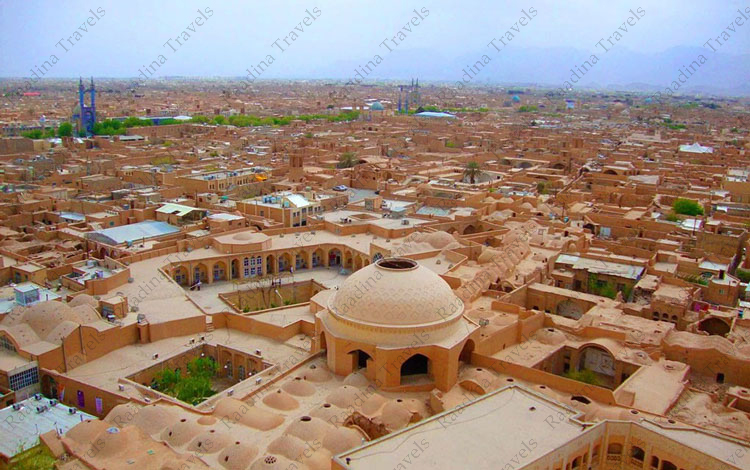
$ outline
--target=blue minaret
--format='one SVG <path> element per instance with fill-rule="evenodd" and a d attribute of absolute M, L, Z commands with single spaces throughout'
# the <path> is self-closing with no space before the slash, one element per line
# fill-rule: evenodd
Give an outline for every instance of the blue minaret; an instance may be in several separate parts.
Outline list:
<path fill-rule="evenodd" d="M 82 80 L 79 76 L 79 102 L 76 110 L 73 114 L 71 119 L 76 125 L 76 129 L 79 133 L 84 132 L 89 135 L 93 133 L 93 128 L 96 121 L 95 94 L 95 86 L 93 81 L 93 77 L 91 77 L 90 88 L 86 89 L 83 84 Z M 86 106 L 85 100 L 85 96 L 88 91 L 90 94 L 90 106 Z"/>
<path fill-rule="evenodd" d="M 82 112 L 84 108 L 84 96 L 85 90 L 82 82 L 82 78 L 79 77 L 79 105 Z"/>
<path fill-rule="evenodd" d="M 92 124 L 92 126 L 95 121 L 96 123 L 96 116 L 95 95 L 95 87 L 93 79 L 93 77 L 91 77 L 90 86 L 90 98 L 91 104 Z"/>
<path fill-rule="evenodd" d="M 398 109 L 398 114 L 401 114 L 402 112 L 402 96 L 403 86 L 400 86 L 399 92 Z"/>

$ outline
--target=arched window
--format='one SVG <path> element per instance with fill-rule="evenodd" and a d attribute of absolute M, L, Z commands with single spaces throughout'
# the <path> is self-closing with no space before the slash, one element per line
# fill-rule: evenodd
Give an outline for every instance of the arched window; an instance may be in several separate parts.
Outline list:
<path fill-rule="evenodd" d="M 665 460 L 663 461 L 662 462 L 662 470 L 678 470 L 677 466 L 671 462 L 669 461 Z"/>
<path fill-rule="evenodd" d="M 643 462 L 645 457 L 645 453 L 643 449 L 637 446 L 632 446 L 631 449 L 631 458 L 641 463 Z"/>

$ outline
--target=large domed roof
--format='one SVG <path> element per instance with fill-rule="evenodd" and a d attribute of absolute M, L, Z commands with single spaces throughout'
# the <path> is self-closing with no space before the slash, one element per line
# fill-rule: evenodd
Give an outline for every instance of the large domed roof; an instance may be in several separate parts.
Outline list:
<path fill-rule="evenodd" d="M 450 321 L 461 315 L 464 307 L 462 302 L 453 292 L 449 285 L 433 271 L 408 258 L 386 258 L 365 267 L 354 273 L 346 280 L 329 300 L 329 310 L 342 319 L 379 326 L 411 326 L 433 324 Z"/>

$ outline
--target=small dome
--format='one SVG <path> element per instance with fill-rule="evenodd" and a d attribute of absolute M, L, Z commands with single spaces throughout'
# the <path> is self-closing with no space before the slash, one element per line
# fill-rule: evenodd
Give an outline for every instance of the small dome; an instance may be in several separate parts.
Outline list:
<path fill-rule="evenodd" d="M 228 446 L 234 441 L 227 433 L 221 432 L 217 432 L 213 429 L 204 431 L 196 436 L 190 443 L 187 448 L 188 451 L 195 452 L 200 452 L 210 454 L 216 453 Z"/>
<path fill-rule="evenodd" d="M 327 395 L 326 400 L 327 402 L 332 404 L 337 407 L 345 409 L 351 406 L 354 406 L 355 401 L 360 397 L 358 388 L 346 385 L 344 385 L 333 391 Z"/>
<path fill-rule="evenodd" d="M 322 445 L 333 454 L 336 455 L 358 446 L 362 444 L 362 435 L 354 429 L 342 427 L 328 433 L 323 440 Z"/>
<path fill-rule="evenodd" d="M 98 308 L 99 302 L 95 298 L 88 294 L 83 293 L 76 296 L 67 304 L 71 307 L 77 307 L 81 305 L 88 305 L 94 308 Z"/>
<path fill-rule="evenodd" d="M 218 401 L 214 410 L 214 416 L 227 417 L 237 416 L 241 424 L 254 428 L 261 431 L 267 431 L 277 427 L 285 421 L 282 416 L 261 409 L 257 406 L 250 406 L 239 400 L 229 397 L 225 397 Z"/>
<path fill-rule="evenodd" d="M 425 240 L 426 241 L 435 248 L 442 249 L 452 244 L 456 244 L 456 239 L 450 234 L 444 231 L 438 231 L 426 235 Z"/>
<path fill-rule="evenodd" d="M 315 383 L 320 383 L 329 381 L 332 377 L 331 373 L 325 368 L 325 365 L 319 365 L 313 364 L 308 367 L 303 373 L 303 379 Z"/>
<path fill-rule="evenodd" d="M 412 414 L 403 404 L 392 400 L 385 404 L 381 413 L 381 418 L 383 422 L 389 430 L 396 430 L 404 428 L 411 422 Z"/>
<path fill-rule="evenodd" d="M 224 448 L 218 456 L 217 460 L 223 467 L 229 470 L 243 470 L 247 468 L 249 464 L 259 453 L 257 446 L 250 444 L 246 444 L 236 441 L 235 444 L 231 444 Z"/>
<path fill-rule="evenodd" d="M 268 394 L 262 400 L 265 405 L 278 410 L 287 411 L 295 409 L 299 407 L 299 402 L 288 393 L 281 389 L 277 389 L 275 393 Z"/>
<path fill-rule="evenodd" d="M 433 271 L 408 258 L 384 258 L 355 272 L 342 284 L 329 301 L 329 309 L 338 316 L 358 322 L 384 326 L 390 325 L 405 326 L 430 324 L 444 322 L 463 312 L 463 305 L 446 282 Z"/>
<path fill-rule="evenodd" d="M 384 108 L 382 104 L 378 101 L 372 103 L 370 107 L 371 110 L 376 111 L 380 111 L 384 110 Z"/>
<path fill-rule="evenodd" d="M 188 443 L 201 433 L 201 426 L 194 421 L 190 420 L 182 419 L 163 430 L 161 436 L 161 440 L 165 441 L 170 445 L 174 447 L 179 447 Z"/>
<path fill-rule="evenodd" d="M 348 415 L 348 411 L 328 403 L 324 403 L 311 411 L 310 414 L 313 417 L 319 418 L 336 426 L 339 426 Z"/>
<path fill-rule="evenodd" d="M 296 437 L 304 441 L 311 442 L 314 440 L 322 441 L 326 434 L 334 430 L 333 426 L 319 418 L 307 416 L 303 416 L 290 424 L 286 429 L 286 433 Z"/>
<path fill-rule="evenodd" d="M 143 431 L 149 434 L 154 435 L 161 432 L 169 425 L 177 421 L 177 414 L 172 407 L 159 406 L 154 404 L 139 409 L 139 411 L 132 416 L 132 424 L 136 425 Z"/>
<path fill-rule="evenodd" d="M 282 389 L 292 395 L 297 396 L 311 396 L 316 392 L 316 388 L 308 382 L 304 380 L 300 377 L 296 377 L 296 378 L 286 383 L 282 387 Z"/>

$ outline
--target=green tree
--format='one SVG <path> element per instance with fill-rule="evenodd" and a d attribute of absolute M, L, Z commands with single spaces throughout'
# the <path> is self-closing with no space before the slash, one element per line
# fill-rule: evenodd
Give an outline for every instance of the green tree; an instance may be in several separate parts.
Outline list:
<path fill-rule="evenodd" d="M 142 119 L 135 117 L 129 117 L 122 123 L 124 127 L 128 128 L 133 127 L 145 127 L 152 126 L 153 122 L 149 119 Z"/>
<path fill-rule="evenodd" d="M 213 123 L 217 125 L 225 125 L 227 121 L 225 117 L 222 115 L 218 115 L 213 118 Z"/>
<path fill-rule="evenodd" d="M 191 376 L 214 377 L 218 371 L 218 366 L 212 357 L 199 357 L 190 361 L 187 366 L 188 372 Z"/>
<path fill-rule="evenodd" d="M 21 133 L 22 136 L 31 139 L 41 139 L 43 134 L 41 130 L 37 129 L 33 130 L 24 132 Z"/>
<path fill-rule="evenodd" d="M 467 163 L 464 169 L 463 174 L 464 179 L 468 179 L 471 184 L 475 184 L 476 180 L 483 174 L 480 164 L 474 161 L 472 161 Z"/>
<path fill-rule="evenodd" d="M 124 123 L 118 120 L 108 119 L 94 124 L 93 131 L 94 135 L 120 135 L 125 134 L 126 131 Z"/>
<path fill-rule="evenodd" d="M 677 198 L 673 204 L 673 209 L 675 213 L 680 214 L 692 216 L 702 215 L 704 212 L 703 208 L 700 204 L 695 201 L 689 199 L 681 198 Z"/>
<path fill-rule="evenodd" d="M 192 123 L 204 124 L 209 122 L 211 120 L 207 117 L 202 115 L 194 115 L 189 122 Z"/>
<path fill-rule="evenodd" d="M 337 165 L 338 168 L 350 168 L 356 165 L 358 161 L 355 154 L 352 152 L 345 152 L 339 157 L 339 161 Z"/>
<path fill-rule="evenodd" d="M 73 132 L 73 127 L 71 123 L 67 122 L 64 122 L 59 126 L 58 131 L 58 135 L 61 137 L 68 137 L 72 136 Z"/>

